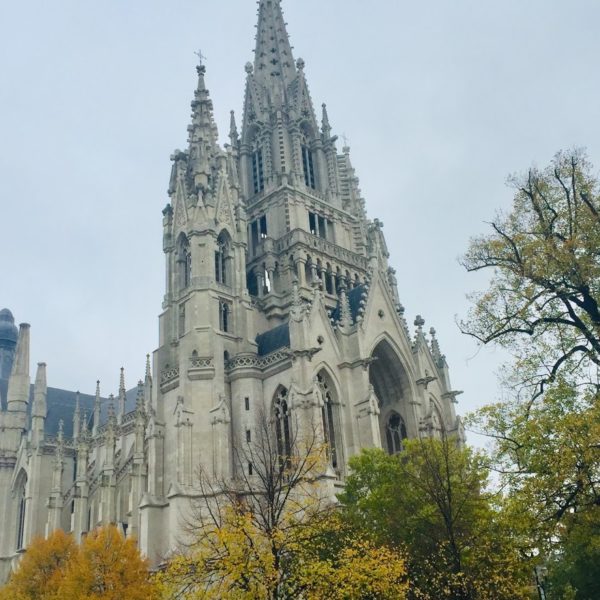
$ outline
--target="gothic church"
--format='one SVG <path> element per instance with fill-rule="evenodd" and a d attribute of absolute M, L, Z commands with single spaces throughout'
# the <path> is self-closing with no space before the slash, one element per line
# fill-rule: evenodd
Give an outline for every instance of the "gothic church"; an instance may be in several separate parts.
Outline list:
<path fill-rule="evenodd" d="M 228 144 L 220 147 L 203 65 L 199 63 L 186 151 L 173 152 L 168 204 L 163 211 L 163 247 L 166 258 L 166 290 L 160 322 L 159 344 L 136 388 L 127 391 L 123 371 L 116 396 L 85 395 L 47 387 L 45 363 L 39 363 L 33 386 L 29 374 L 30 328 L 26 323 L 16 328 L 11 311 L 0 311 L 0 579 L 4 579 L 32 538 L 62 528 L 79 539 L 98 524 L 115 523 L 138 540 L 141 550 L 156 564 L 176 546 L 181 515 L 196 491 L 194 477 L 198 464 L 218 478 L 231 478 L 251 465 L 235 464 L 232 447 L 251 436 L 259 414 L 271 414 L 282 451 L 287 451 L 290 418 L 319 423 L 330 461 L 326 476 L 334 494 L 343 484 L 349 458 L 365 447 L 382 447 L 392 454 L 401 450 L 403 438 L 440 435 L 442 431 L 464 437 L 446 362 L 432 328 L 427 336 L 418 315 L 412 332 L 406 322 L 380 221 L 368 219 L 347 147 L 339 154 L 324 103 L 318 120 L 307 84 L 304 60 L 294 60 L 279 0 L 259 0 L 255 61 L 246 65 L 246 85 L 241 132 L 232 113 Z"/>

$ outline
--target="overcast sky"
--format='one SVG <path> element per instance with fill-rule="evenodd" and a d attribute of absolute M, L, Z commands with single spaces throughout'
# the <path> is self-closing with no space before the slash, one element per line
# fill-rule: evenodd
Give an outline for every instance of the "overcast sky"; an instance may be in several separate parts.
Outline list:
<path fill-rule="evenodd" d="M 4 2 L 0 2 L 0 305 L 11 308 L 17 320 L 32 324 L 32 363 L 47 361 L 49 385 L 90 392 L 100 377 L 104 395 L 117 390 L 119 368 L 124 365 L 129 388 L 143 375 L 145 355 L 158 345 L 157 320 L 164 291 L 164 260 L 161 247 L 161 211 L 166 203 L 171 151 L 185 147 L 191 100 L 196 81 L 194 51 L 202 49 L 222 142 L 226 140 L 230 110 L 235 108 L 240 126 L 246 61 L 253 59 L 256 5 L 252 0 L 71 0 Z M 456 329 L 455 318 L 467 314 L 466 293 L 485 284 L 485 279 L 464 273 L 457 260 L 472 236 L 485 231 L 496 211 L 510 206 L 512 191 L 504 184 L 509 174 L 526 170 L 531 164 L 546 165 L 557 150 L 585 145 L 594 164 L 600 168 L 600 3 L 595 0 L 438 0 L 411 2 L 400 0 L 284 0 L 283 5 L 296 58 L 302 57 L 315 108 L 326 102 L 334 133 L 347 136 L 370 218 L 381 218 L 410 326 L 418 312 L 435 328 L 450 365 L 454 388 L 464 390 L 458 409 L 463 413 L 498 397 L 495 373 L 502 356 L 494 351 L 480 351 Z"/>

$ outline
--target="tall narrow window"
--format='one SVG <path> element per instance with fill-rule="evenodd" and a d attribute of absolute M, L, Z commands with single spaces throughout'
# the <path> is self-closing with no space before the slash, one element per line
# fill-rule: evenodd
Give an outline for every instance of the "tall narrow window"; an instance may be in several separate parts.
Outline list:
<path fill-rule="evenodd" d="M 309 212 L 309 230 L 311 234 L 316 235 L 317 235 L 317 217 L 315 213 L 311 212 Z"/>
<path fill-rule="evenodd" d="M 219 303 L 219 320 L 220 330 L 224 332 L 231 332 L 231 304 L 225 300 L 221 300 Z"/>
<path fill-rule="evenodd" d="M 226 232 L 222 232 L 217 239 L 217 249 L 215 252 L 215 278 L 216 282 L 225 285 L 229 285 L 230 274 L 228 271 L 228 264 L 230 248 L 229 237 Z"/>
<path fill-rule="evenodd" d="M 179 307 L 178 324 L 178 329 L 179 337 L 181 337 L 185 334 L 186 318 L 186 310 L 185 303 L 181 303 Z"/>
<path fill-rule="evenodd" d="M 266 215 L 262 215 L 259 220 L 260 226 L 260 238 L 264 240 L 267 236 L 267 224 Z"/>
<path fill-rule="evenodd" d="M 290 417 L 288 409 L 288 391 L 284 388 L 280 388 L 275 397 L 274 404 L 275 430 L 278 456 L 281 464 L 289 464 L 289 459 L 291 455 L 291 444 Z"/>
<path fill-rule="evenodd" d="M 302 151 L 302 158 L 305 186 L 315 189 L 316 188 L 315 181 L 315 175 L 313 157 L 312 150 L 309 148 L 307 140 L 302 145 L 301 149 Z"/>
<path fill-rule="evenodd" d="M 403 419 L 398 413 L 392 412 L 388 419 L 388 422 L 386 428 L 386 440 L 389 454 L 392 455 L 401 452 L 403 448 L 402 440 L 407 437 L 406 427 Z"/>
<path fill-rule="evenodd" d="M 336 428 L 334 410 L 335 410 L 332 392 L 327 382 L 323 376 L 319 373 L 317 380 L 323 396 L 322 417 L 324 436 L 327 447 L 327 453 L 331 466 L 336 470 L 338 466 L 338 456 L 336 434 Z"/>
<path fill-rule="evenodd" d="M 263 160 L 262 149 L 258 148 L 253 151 L 252 157 L 252 167 L 253 183 L 254 193 L 256 194 L 260 192 L 264 189 L 264 183 Z"/>
<path fill-rule="evenodd" d="M 188 287 L 191 282 L 191 278 L 192 260 L 189 241 L 187 237 L 182 233 L 179 237 L 177 248 L 177 269 L 178 287 L 180 290 Z"/>
<path fill-rule="evenodd" d="M 26 482 L 24 482 L 21 487 L 19 493 L 18 499 L 17 524 L 17 550 L 21 550 L 24 545 L 25 522 L 26 510 Z"/>
<path fill-rule="evenodd" d="M 253 221 L 250 225 L 250 236 L 252 253 L 255 254 L 257 253 L 259 242 L 258 225 L 257 221 Z"/>

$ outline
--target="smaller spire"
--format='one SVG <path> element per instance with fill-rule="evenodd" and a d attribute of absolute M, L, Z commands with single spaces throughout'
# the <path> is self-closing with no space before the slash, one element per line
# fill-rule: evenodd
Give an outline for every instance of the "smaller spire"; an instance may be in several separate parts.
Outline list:
<path fill-rule="evenodd" d="M 7 407 L 10 412 L 20 412 L 23 416 L 27 411 L 27 406 L 29 403 L 30 383 L 29 372 L 30 348 L 30 325 L 26 323 L 22 323 L 19 327 L 19 332 L 15 355 L 9 380 L 7 396 Z"/>
<path fill-rule="evenodd" d="M 232 147 L 236 148 L 239 143 L 239 136 L 235 116 L 235 111 L 231 109 L 230 114 L 230 129 L 229 136 Z"/>
<path fill-rule="evenodd" d="M 440 347 L 439 342 L 436 336 L 436 331 L 432 326 L 429 331 L 431 338 L 431 349 L 432 355 L 438 367 L 443 367 L 445 364 L 446 358 L 444 354 L 442 354 Z"/>
<path fill-rule="evenodd" d="M 322 105 L 322 131 L 325 139 L 329 139 L 331 136 L 331 128 L 328 116 L 326 104 L 324 102 Z"/>
<path fill-rule="evenodd" d="M 96 388 L 94 404 L 93 428 L 92 431 L 93 435 L 96 435 L 98 430 L 100 419 L 101 404 L 100 389 L 100 380 L 97 380 L 96 384 Z"/>
<path fill-rule="evenodd" d="M 144 386 L 144 393 L 146 413 L 151 414 L 152 402 L 152 380 L 151 371 L 150 356 L 148 353 L 146 356 L 146 368 Z"/>
<path fill-rule="evenodd" d="M 118 397 L 119 405 L 118 414 L 118 418 L 119 422 L 121 422 L 125 413 L 126 403 L 126 393 L 124 371 L 124 367 L 121 367 L 120 372 L 119 394 Z"/>
<path fill-rule="evenodd" d="M 137 386 L 136 407 L 136 412 L 144 412 L 144 382 L 140 379 Z"/>
<path fill-rule="evenodd" d="M 79 437 L 80 429 L 80 392 L 77 390 L 75 400 L 75 408 L 73 416 L 73 439 L 77 439 Z"/>
<path fill-rule="evenodd" d="M 115 399 L 113 394 L 110 394 L 109 399 L 108 411 L 108 415 L 107 430 L 114 434 L 116 427 L 115 407 L 114 403 Z"/>
<path fill-rule="evenodd" d="M 346 283 L 343 279 L 340 289 L 340 314 L 339 325 L 340 329 L 344 330 L 349 328 L 352 324 L 352 316 L 350 304 L 349 299 L 347 293 Z"/>
<path fill-rule="evenodd" d="M 32 409 L 32 416 L 46 418 L 46 399 L 47 391 L 46 368 L 46 363 L 40 362 L 38 364 L 34 387 L 34 397 Z"/>
<path fill-rule="evenodd" d="M 63 419 L 60 419 L 58 424 L 57 443 L 55 453 L 55 466 L 62 468 L 62 462 L 64 455 L 64 423 Z M 56 479 L 54 487 L 56 488 L 60 488 L 60 479 Z"/>
<path fill-rule="evenodd" d="M 145 380 L 146 382 L 151 381 L 152 377 L 151 376 L 151 371 L 150 354 L 147 354 L 146 357 L 145 376 Z"/>
<path fill-rule="evenodd" d="M 414 321 L 415 330 L 414 345 L 417 346 L 423 342 L 425 342 L 425 335 L 423 331 L 423 328 L 425 324 L 425 319 L 421 315 L 417 315 Z"/>

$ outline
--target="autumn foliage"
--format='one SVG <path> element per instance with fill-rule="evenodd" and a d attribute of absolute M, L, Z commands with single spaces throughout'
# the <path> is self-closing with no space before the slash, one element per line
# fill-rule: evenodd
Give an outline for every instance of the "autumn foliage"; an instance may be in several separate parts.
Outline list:
<path fill-rule="evenodd" d="M 66 569 L 69 563 L 77 553 L 78 549 L 72 537 L 61 530 L 57 530 L 47 539 L 38 538 L 32 542 L 19 565 L 18 569 L 12 576 L 9 583 L 0 590 L 0 600 L 52 600 L 58 597 L 58 590 L 65 574 Z"/>
<path fill-rule="evenodd" d="M 124 539 L 114 525 L 90 533 L 78 547 L 71 536 L 58 529 L 47 540 L 39 539 L 32 542 L 17 569 L 6 586 L 0 590 L 0 600 L 154 600 L 158 598 L 154 584 L 150 578 L 146 561 L 141 558 L 134 539 Z"/>

